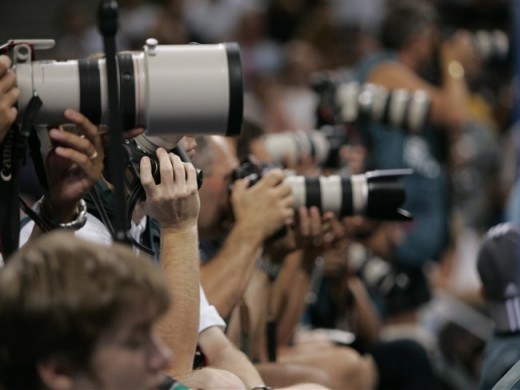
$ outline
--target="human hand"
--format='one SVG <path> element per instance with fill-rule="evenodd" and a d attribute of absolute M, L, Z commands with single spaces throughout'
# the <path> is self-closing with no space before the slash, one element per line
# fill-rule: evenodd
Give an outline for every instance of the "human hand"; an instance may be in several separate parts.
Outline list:
<path fill-rule="evenodd" d="M 286 154 L 283 161 L 283 165 L 288 169 L 294 171 L 296 174 L 306 176 L 318 176 L 320 173 L 320 169 L 317 163 L 310 154 L 303 151 L 302 150 L 296 158 L 292 157 L 289 153 Z"/>
<path fill-rule="evenodd" d="M 46 167 L 49 184 L 49 197 L 50 207 L 56 215 L 57 220 L 61 222 L 67 222 L 72 219 L 76 209 L 77 202 L 85 196 L 93 185 L 101 176 L 103 168 L 103 149 L 97 127 L 90 122 L 85 116 L 75 110 L 67 109 L 64 113 L 65 118 L 75 125 L 78 133 L 67 132 L 60 128 L 53 128 L 48 133 L 52 146 L 46 158 Z"/>
<path fill-rule="evenodd" d="M 367 149 L 362 145 L 358 144 L 356 145 L 345 145 L 341 147 L 339 153 L 341 161 L 347 165 L 350 174 L 359 174 L 363 172 L 366 158 L 367 156 Z"/>
<path fill-rule="evenodd" d="M 19 90 L 16 86 L 16 78 L 14 72 L 10 69 L 11 61 L 6 55 L 0 55 L 0 142 L 3 140 L 11 125 L 16 119 L 18 111 L 14 106 L 20 94 Z"/>
<path fill-rule="evenodd" d="M 231 195 L 231 202 L 236 224 L 243 231 L 253 235 L 256 238 L 263 241 L 277 231 L 284 223 L 292 221 L 294 214 L 293 206 L 294 202 L 291 187 L 283 182 L 285 175 L 280 169 L 273 169 L 268 172 L 254 185 L 250 187 L 248 179 L 237 180 L 234 184 Z"/>
<path fill-rule="evenodd" d="M 447 67 L 451 61 L 459 61 L 463 67 L 469 66 L 472 62 L 477 60 L 479 56 L 470 33 L 465 30 L 458 30 L 455 34 L 441 44 L 440 52 L 442 63 Z"/>
<path fill-rule="evenodd" d="M 200 204 L 196 175 L 196 171 L 191 163 L 183 163 L 178 156 L 172 153 L 167 153 L 165 149 L 159 147 L 156 152 L 159 163 L 160 183 L 156 183 L 152 174 L 151 163 L 149 157 L 142 157 L 140 164 L 140 172 L 141 182 L 146 194 L 146 200 L 145 207 L 147 215 L 157 220 L 163 229 L 167 228 L 180 229 L 187 227 L 196 227 Z"/>
<path fill-rule="evenodd" d="M 345 236 L 345 232 L 341 223 L 332 212 L 327 212 L 321 215 L 317 207 L 314 206 L 309 208 L 301 206 L 298 211 L 295 229 L 297 247 L 303 250 L 304 256 L 303 261 L 304 265 L 309 265 L 314 263 L 316 257 L 339 247 Z"/>

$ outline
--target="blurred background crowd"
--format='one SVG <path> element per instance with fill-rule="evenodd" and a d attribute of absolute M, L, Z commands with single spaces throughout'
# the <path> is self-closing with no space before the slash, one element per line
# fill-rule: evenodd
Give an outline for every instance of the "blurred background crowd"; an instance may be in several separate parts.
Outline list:
<path fill-rule="evenodd" d="M 377 120 L 357 117 L 346 120 L 330 113 L 339 108 L 330 99 L 330 89 L 347 82 L 381 82 L 389 88 L 418 89 L 410 84 L 399 85 L 399 73 L 362 75 L 368 72 L 367 60 L 388 49 L 396 29 L 386 30 L 385 17 L 398 0 L 120 0 L 119 50 L 141 50 L 146 39 L 153 36 L 161 44 L 213 43 L 233 41 L 240 44 L 245 86 L 245 119 L 262 130 L 259 138 L 274 133 L 329 131 L 328 142 L 338 142 L 338 152 L 322 165 L 323 171 L 357 174 L 372 169 L 413 167 L 425 180 L 406 183 L 422 198 L 435 197 L 428 207 L 436 207 L 435 215 L 424 213 L 412 194 L 405 207 L 417 216 L 421 231 L 409 246 L 402 237 L 414 234 L 413 222 L 377 222 L 357 227 L 355 234 L 364 247 L 350 246 L 347 255 L 324 269 L 319 285 L 311 286 L 317 298 L 309 300 L 307 314 L 301 324 L 352 331 L 352 320 L 349 316 L 355 289 L 346 282 L 351 273 L 357 273 L 372 293 L 383 324 L 380 336 L 384 341 L 411 335 L 425 347 L 444 388 L 476 388 L 481 371 L 485 347 L 491 336 L 494 322 L 485 302 L 477 266 L 479 249 L 487 231 L 496 224 L 508 221 L 520 224 L 520 125 L 516 124 L 515 93 L 515 14 L 520 13 L 513 0 L 426 0 L 437 13 L 432 17 L 440 29 L 412 50 L 422 61 L 420 68 L 411 67 L 419 79 L 443 92 L 448 88 L 443 71 L 454 79 L 465 78 L 464 93 L 457 102 L 459 111 L 464 110 L 464 118 L 446 118 L 448 110 L 432 98 L 432 127 L 447 127 L 449 131 L 425 130 L 425 137 L 410 134 L 396 141 L 390 128 L 381 139 L 372 127 Z M 0 41 L 12 38 L 51 38 L 56 40 L 56 48 L 38 53 L 38 59 L 67 59 L 84 58 L 104 50 L 95 22 L 96 1 L 2 1 L 0 5 Z M 22 183 L 28 199 L 38 199 L 41 195 L 28 167 Z M 447 42 L 456 42 L 462 29 L 474 47 L 468 49 L 461 43 L 452 45 L 453 56 L 446 70 L 443 63 L 448 51 Z M 304 174 L 308 168 L 300 155 L 286 156 L 285 165 Z M 387 148 L 399 153 L 403 161 L 393 162 Z M 462 76 L 453 65 L 462 66 Z M 402 21 L 403 29 L 412 24 Z"/>

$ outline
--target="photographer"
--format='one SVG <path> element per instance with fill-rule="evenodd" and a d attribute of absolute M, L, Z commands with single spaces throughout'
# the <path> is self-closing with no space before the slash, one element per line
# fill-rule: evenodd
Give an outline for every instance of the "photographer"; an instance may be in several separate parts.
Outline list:
<path fill-rule="evenodd" d="M 245 301 L 251 312 L 251 324 L 248 336 L 252 358 L 263 362 L 256 365 L 264 378 L 273 383 L 283 382 L 288 376 L 279 375 L 275 365 L 292 365 L 308 371 L 319 370 L 326 376 L 321 383 L 336 388 L 364 388 L 375 385 L 379 388 L 413 389 L 420 388 L 437 388 L 437 382 L 426 352 L 418 343 L 407 339 L 385 342 L 379 341 L 380 319 L 364 281 L 353 269 L 354 246 L 353 239 L 361 240 L 381 256 L 387 257 L 400 235 L 400 227 L 396 222 L 370 220 L 359 216 L 343 218 L 341 222 L 329 212 L 324 213 L 322 218 L 318 209 L 301 207 L 297 212 L 295 224 L 288 227 L 288 235 L 282 239 L 268 241 L 264 246 L 264 251 L 259 261 L 262 267 L 257 267 L 245 294 Z M 330 338 L 321 330 L 302 330 L 297 327 L 305 316 L 306 306 L 323 311 L 330 309 L 327 292 L 337 298 L 333 305 L 337 311 L 318 327 L 334 329 L 334 336 Z M 258 158 L 266 154 L 261 130 L 247 125 L 236 141 L 237 151 L 242 158 L 252 153 Z M 345 340 L 339 341 L 336 329 L 349 331 L 355 335 L 354 343 L 344 346 Z M 276 327 L 276 341 L 266 343 L 265 326 Z M 273 348 L 277 349 L 278 358 L 275 363 L 265 363 Z M 230 337 L 238 326 L 236 316 L 230 324 Z M 297 168 L 308 171 L 311 166 L 302 159 L 303 164 Z M 412 375 L 409 371 L 410 364 L 414 364 L 416 369 Z M 272 270 L 281 267 L 277 277 Z M 371 228 L 375 234 L 364 236 Z M 312 309 L 310 313 L 313 319 L 315 313 Z M 331 279 L 339 283 L 328 283 Z M 314 166 L 313 175 L 318 167 Z M 266 263 L 273 266 L 265 267 Z"/>
<path fill-rule="evenodd" d="M 266 315 L 271 302 L 269 298 L 272 287 L 272 276 L 258 264 L 268 262 L 266 254 L 271 252 L 270 248 L 277 252 L 277 248 L 283 240 L 273 240 L 270 236 L 284 224 L 283 211 L 285 207 L 292 207 L 292 200 L 285 204 L 283 192 L 274 192 L 276 182 L 272 181 L 273 175 L 283 174 L 277 169 L 269 171 L 251 187 L 247 187 L 247 180 L 235 181 L 231 196 L 231 202 L 234 213 L 238 206 L 237 220 L 224 238 L 220 236 L 212 242 L 202 242 L 202 256 L 210 259 L 201 267 L 202 277 L 208 268 L 222 274 L 220 289 L 230 288 L 236 302 L 226 302 L 226 306 L 235 309 L 231 318 L 229 333 L 232 338 L 252 359 L 260 362 L 257 366 L 266 382 L 278 386 L 285 386 L 300 382 L 315 382 L 332 388 L 359 387 L 366 387 L 375 380 L 374 370 L 371 362 L 360 358 L 356 351 L 345 349 L 338 350 L 324 358 L 315 354 L 310 360 L 296 359 L 284 361 L 268 362 L 265 355 L 264 330 Z M 223 196 L 227 193 L 229 185 L 226 177 L 231 175 L 232 167 L 231 161 L 236 160 L 234 151 L 225 140 L 211 137 L 217 141 L 209 154 L 206 149 L 197 156 L 212 156 L 211 161 L 198 161 L 207 173 L 206 164 L 213 163 L 210 167 L 210 179 L 218 173 L 218 185 L 205 187 L 207 191 L 220 189 Z M 229 205 L 214 201 L 226 198 L 218 196 L 218 192 L 208 192 L 204 197 L 201 189 L 201 239 L 203 236 L 202 227 L 206 226 L 208 232 L 217 227 L 226 225 L 225 215 L 229 215 Z M 202 223 L 204 199 L 208 199 L 209 204 L 214 216 L 221 215 L 205 221 L 214 221 L 212 225 Z M 242 230 L 241 226 L 247 226 L 246 222 L 256 229 L 256 235 L 239 235 L 249 230 Z M 270 207 L 264 202 L 275 194 L 281 198 L 276 202 L 269 200 Z M 313 224 L 321 225 L 320 217 L 314 214 Z M 272 219 L 275 211 L 281 214 L 275 224 L 276 219 Z M 241 220 L 247 212 L 253 219 Z M 258 242 L 261 232 L 265 232 L 263 240 Z M 219 268 L 213 261 L 221 261 Z M 221 166 L 230 170 L 226 175 L 226 169 L 220 170 Z M 283 256 L 277 256 L 277 262 L 282 260 Z M 215 274 L 207 273 L 210 278 Z M 241 184 L 236 193 L 237 184 Z M 290 223 L 292 217 L 284 223 Z"/>
<path fill-rule="evenodd" d="M 378 381 L 378 371 L 371 356 L 364 356 L 349 346 L 339 346 L 312 333 L 304 335 L 296 330 L 303 313 L 316 259 L 324 254 L 343 233 L 338 222 L 331 213 L 325 213 L 322 217 L 316 207 L 307 208 L 301 207 L 298 211 L 295 224 L 287 227 L 288 233 L 284 238 L 266 243 L 259 263 L 281 264 L 281 269 L 277 278 L 269 273 L 267 268 L 257 269 L 245 294 L 245 302 L 252 312 L 250 331 L 250 354 L 259 361 L 258 367 L 263 376 L 270 381 L 283 383 L 288 379 L 278 375 L 268 362 L 269 348 L 276 348 L 278 356 L 276 362 L 281 365 L 294 365 L 307 370 L 320 370 L 326 377 L 325 382 L 319 382 L 332 388 L 352 389 L 363 388 L 375 388 Z M 270 342 L 265 335 L 265 327 L 275 325 L 276 332 L 275 345 L 268 347 Z M 230 338 L 241 326 L 236 315 L 230 325 Z"/>
<path fill-rule="evenodd" d="M 102 141 L 97 127 L 92 124 L 86 117 L 76 111 L 69 109 L 64 112 L 65 118 L 75 125 L 75 132 L 64 131 L 63 127 L 53 128 L 47 132 L 52 146 L 46 157 L 45 168 L 49 189 L 48 193 L 39 201 L 35 207 L 45 225 L 50 229 L 62 227 L 69 228 L 81 228 L 86 222 L 85 215 L 81 216 L 82 210 L 86 213 L 86 206 L 80 203 L 94 184 L 101 177 L 104 155 Z M 33 238 L 42 233 L 40 226 L 35 224 L 31 234 Z M 21 242 L 25 241 L 27 237 L 20 237 Z M 30 229 L 25 229 L 24 233 L 30 232 Z"/>
<path fill-rule="evenodd" d="M 497 383 L 520 359 L 520 327 L 518 313 L 513 309 L 518 306 L 519 297 L 518 286 L 520 274 L 520 228 L 512 223 L 503 223 L 490 228 L 481 244 L 477 256 L 477 268 L 481 282 L 481 292 L 484 296 L 489 313 L 494 322 L 493 333 L 487 341 L 480 373 L 478 389 L 492 389 Z M 507 375 L 518 380 L 518 368 Z"/>
<path fill-rule="evenodd" d="M 1 143 L 10 128 L 11 125 L 16 119 L 18 112 L 15 105 L 20 93 L 16 85 L 16 78 L 13 72 L 10 68 L 11 64 L 11 60 L 5 55 L 0 55 L 0 141 Z"/>
<path fill-rule="evenodd" d="M 158 329 L 165 341 L 175 352 L 177 357 L 166 371 L 181 375 L 191 375 L 198 334 L 199 322 L 199 300 L 206 305 L 201 305 L 200 343 L 207 346 L 207 355 L 212 357 L 213 344 L 220 345 L 211 337 L 207 337 L 208 342 L 204 343 L 204 335 L 213 327 L 223 327 L 225 324 L 207 302 L 198 284 L 198 263 L 196 221 L 199 206 L 195 171 L 191 164 L 183 164 L 178 157 L 160 148 L 157 152 L 157 160 L 161 167 L 161 185 L 156 185 L 151 173 L 150 161 L 145 157 L 141 162 L 141 179 L 147 195 L 147 200 L 142 211 L 157 217 L 162 229 L 154 228 L 152 232 L 157 232 L 154 242 L 160 242 L 161 247 L 159 256 L 159 247 L 155 248 L 161 264 L 176 300 L 176 310 L 168 312 Z M 77 231 L 78 236 L 107 245 L 111 243 L 111 235 L 101 221 L 89 213 L 85 226 Z M 240 380 L 231 374 L 220 373 L 217 369 L 194 373 L 193 386 L 206 386 L 217 378 L 222 385 L 237 385 Z M 98 181 L 97 185 L 110 208 L 110 183 Z M 22 229 L 21 244 L 25 241 L 29 235 L 33 225 L 31 221 Z M 146 225 L 143 213 L 139 215 L 135 214 L 134 229 L 142 222 Z"/>
<path fill-rule="evenodd" d="M 170 300 L 165 280 L 146 259 L 137 257 L 130 249 L 117 244 L 111 247 L 101 246 L 78 239 L 68 232 L 52 232 L 30 243 L 15 254 L 0 272 L 0 388 L 5 389 L 56 389 L 79 388 L 120 389 L 140 388 L 186 389 L 186 387 L 165 378 L 163 372 L 171 355 L 167 347 L 159 339 L 154 329 L 156 322 L 167 310 Z"/>
<path fill-rule="evenodd" d="M 199 231 L 202 242 L 202 259 L 204 263 L 201 269 L 201 281 L 210 301 L 224 318 L 229 317 L 233 308 L 237 305 L 250 278 L 259 252 L 262 248 L 264 240 L 282 226 L 286 220 L 290 220 L 294 214 L 292 206 L 293 199 L 290 187 L 281 183 L 285 175 L 279 170 L 271 170 L 251 188 L 247 179 L 235 181 L 230 195 L 231 176 L 234 169 L 238 167 L 238 160 L 234 151 L 226 139 L 218 136 L 205 137 L 206 146 L 194 157 L 194 164 L 205 172 L 204 186 L 200 189 L 201 209 L 199 220 Z M 210 240 L 215 240 L 219 249 L 217 253 L 213 253 Z M 232 211 L 234 220 L 231 226 L 231 213 Z M 222 243 L 222 234 L 226 237 Z"/>
<path fill-rule="evenodd" d="M 161 266 L 165 270 L 170 289 L 176 298 L 175 304 L 178 312 L 190 311 L 194 313 L 195 301 L 177 297 L 184 297 L 191 286 L 186 286 L 186 283 L 197 286 L 198 272 L 190 272 L 186 267 L 199 266 L 197 248 L 196 231 L 193 232 L 192 206 L 199 203 L 190 201 L 181 208 L 179 202 L 183 193 L 181 166 L 193 169 L 191 164 L 181 163 L 177 156 L 170 155 L 175 174 L 174 185 L 172 186 L 168 166 L 168 160 L 164 158 L 164 150 L 158 148 L 157 152 L 161 175 L 161 184 L 155 184 L 146 166 L 146 158 L 141 159 L 141 181 L 147 193 L 145 210 L 146 214 L 155 218 L 147 218 L 147 228 L 142 237 L 151 236 L 150 240 L 155 257 L 160 257 Z M 254 367 L 240 351 L 233 346 L 223 332 L 224 322 L 213 307 L 208 304 L 204 291 L 200 288 L 200 318 L 197 341 L 204 363 L 198 364 L 204 368 L 192 371 L 193 355 L 186 347 L 191 330 L 182 314 L 175 318 L 166 318 L 160 325 L 159 330 L 169 345 L 176 354 L 178 363 L 167 371 L 187 384 L 195 388 L 250 388 L 264 382 Z M 180 223 L 184 218 L 179 218 L 179 232 L 187 227 L 190 232 L 172 238 L 170 228 L 163 232 L 164 218 L 170 219 L 176 214 L 192 214 L 188 223 Z M 212 156 L 207 149 L 195 153 L 196 142 L 189 136 L 178 141 L 192 157 L 199 156 L 204 159 Z M 194 175 L 187 175 L 187 182 L 191 188 L 188 199 L 198 200 Z M 160 193 L 164 194 L 163 207 L 154 211 L 150 209 L 149 202 L 154 203 L 161 199 Z M 134 214 L 134 223 L 141 225 L 143 220 Z M 164 246 L 171 246 L 174 252 L 169 254 L 164 250 Z M 158 231 L 155 220 L 160 222 L 160 237 L 158 237 Z M 171 191 L 176 192 L 176 200 L 172 202 Z M 181 260 L 183 264 L 173 263 Z M 185 366 L 185 372 L 179 371 Z M 160 241 L 160 248 L 156 243 Z M 177 292 L 178 289 L 186 290 Z"/>
<path fill-rule="evenodd" d="M 405 300 L 389 314 L 395 321 L 414 322 L 417 308 L 430 299 L 428 284 L 422 268 L 429 261 L 439 261 L 448 243 L 448 211 L 446 161 L 451 143 L 455 141 L 460 130 L 469 119 L 466 108 L 467 87 L 465 82 L 463 64 L 475 54 L 468 33 L 458 32 L 450 39 L 441 43 L 437 41 L 439 32 L 436 12 L 431 5 L 423 1 L 400 1 L 389 5 L 382 25 L 381 40 L 385 50 L 361 61 L 356 70 L 356 79 L 361 82 L 370 82 L 391 89 L 425 90 L 431 97 L 431 125 L 420 134 L 411 134 L 401 129 L 378 123 L 366 124 L 363 129 L 364 137 L 369 155 L 368 165 L 370 169 L 413 168 L 414 174 L 404 178 L 407 199 L 403 206 L 414 215 L 414 220 L 406 226 L 402 242 L 394 250 L 390 260 L 402 269 L 413 282 Z M 433 63 L 437 47 L 440 53 L 441 81 L 439 86 L 433 85 L 420 75 L 423 68 Z"/>

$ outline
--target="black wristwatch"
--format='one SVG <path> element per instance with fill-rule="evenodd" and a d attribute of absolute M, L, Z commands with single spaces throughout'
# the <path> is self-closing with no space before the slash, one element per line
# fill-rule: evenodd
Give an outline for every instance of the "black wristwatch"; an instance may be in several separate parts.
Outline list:
<path fill-rule="evenodd" d="M 258 384 L 260 385 L 256 385 L 250 388 L 250 390 L 274 390 L 273 388 L 264 384 Z"/>

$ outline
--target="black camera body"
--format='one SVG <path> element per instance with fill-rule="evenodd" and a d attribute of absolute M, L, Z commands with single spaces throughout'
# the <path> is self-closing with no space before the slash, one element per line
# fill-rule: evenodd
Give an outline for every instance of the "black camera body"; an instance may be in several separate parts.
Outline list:
<path fill-rule="evenodd" d="M 254 185 L 269 171 L 276 168 L 281 168 L 278 164 L 262 163 L 253 163 L 250 159 L 246 159 L 232 172 L 231 177 L 231 184 L 237 180 L 247 178 L 249 181 L 249 185 L 250 187 Z"/>
<path fill-rule="evenodd" d="M 156 155 L 157 148 L 161 147 L 175 154 L 180 157 L 181 161 L 191 163 L 189 158 L 181 147 L 177 143 L 175 139 L 164 139 L 160 137 L 149 137 L 145 135 L 141 135 L 132 139 L 124 141 L 123 146 L 125 157 L 125 164 L 132 174 L 135 183 L 128 186 L 131 188 L 140 184 L 140 162 L 143 157 L 148 157 L 150 161 L 152 174 L 156 183 L 160 184 L 160 175 L 159 162 Z M 197 183 L 199 190 L 203 182 L 203 171 L 197 168 Z M 107 170 L 106 174 L 110 173 Z"/>

